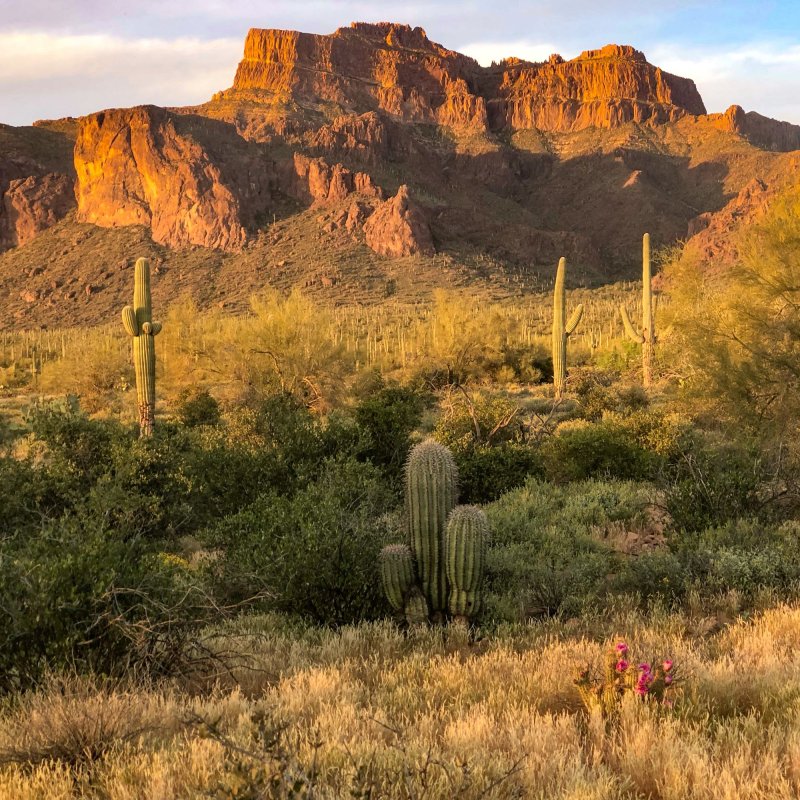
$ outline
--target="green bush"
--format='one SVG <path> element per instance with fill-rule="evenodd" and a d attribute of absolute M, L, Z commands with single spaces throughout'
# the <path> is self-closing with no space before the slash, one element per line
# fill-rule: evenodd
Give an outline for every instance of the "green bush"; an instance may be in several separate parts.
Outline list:
<path fill-rule="evenodd" d="M 541 614 L 574 614 L 589 604 L 597 604 L 611 587 L 611 577 L 620 570 L 620 557 L 593 536 L 593 531 L 620 520 L 637 520 L 647 500 L 646 487 L 630 483 L 590 481 L 559 486 L 536 480 L 529 480 L 524 487 L 507 493 L 486 509 L 493 531 L 493 538 L 487 557 L 487 585 L 489 613 L 512 619 Z"/>
<path fill-rule="evenodd" d="M 460 503 L 483 504 L 496 500 L 502 495 L 523 485 L 531 477 L 542 477 L 544 473 L 541 457 L 536 449 L 529 445 L 510 442 L 493 447 L 475 447 L 455 451 L 454 456 L 459 472 L 459 491 Z"/>
<path fill-rule="evenodd" d="M 543 445 L 541 450 L 545 473 L 549 479 L 559 483 L 596 478 L 627 480 L 651 480 L 658 471 L 661 460 L 656 454 L 648 451 L 638 444 L 628 431 L 610 422 L 587 423 L 565 423 Z"/>
<path fill-rule="evenodd" d="M 192 623 L 197 611 L 187 584 L 187 573 L 159 556 L 153 544 L 143 539 L 126 539 L 97 518 L 71 515 L 42 523 L 38 530 L 21 539 L 0 541 L 0 691 L 21 690 L 36 684 L 46 672 L 62 669 L 89 669 L 99 674 L 118 675 L 146 664 L 158 672 L 169 671 L 169 660 L 178 655 L 165 648 L 170 628 Z"/>
<path fill-rule="evenodd" d="M 213 396 L 205 389 L 184 389 L 179 398 L 176 409 L 176 415 L 180 422 L 187 427 L 213 426 L 219 424 L 221 417 L 219 404 Z"/>
<path fill-rule="evenodd" d="M 761 493 L 766 477 L 764 465 L 757 450 L 746 445 L 727 443 L 714 446 L 698 440 L 665 472 L 666 504 L 676 530 L 698 531 L 736 519 L 756 516 L 765 511 Z"/>
<path fill-rule="evenodd" d="M 355 409 L 355 421 L 368 437 L 368 442 L 361 451 L 360 455 L 382 469 L 395 481 L 399 479 L 411 446 L 411 434 L 419 424 L 426 402 L 424 397 L 418 392 L 410 388 L 397 386 L 383 386 L 362 400 Z"/>
<path fill-rule="evenodd" d="M 320 623 L 341 624 L 378 617 L 387 610 L 377 573 L 377 556 L 388 535 L 381 518 L 392 508 L 394 499 L 379 470 L 371 465 L 349 460 L 328 460 L 318 478 L 289 498 L 268 492 L 239 513 L 224 520 L 209 533 L 209 542 L 223 552 L 217 580 L 228 589 L 232 599 L 241 599 L 260 590 L 268 592 L 270 608 L 303 616 Z"/>

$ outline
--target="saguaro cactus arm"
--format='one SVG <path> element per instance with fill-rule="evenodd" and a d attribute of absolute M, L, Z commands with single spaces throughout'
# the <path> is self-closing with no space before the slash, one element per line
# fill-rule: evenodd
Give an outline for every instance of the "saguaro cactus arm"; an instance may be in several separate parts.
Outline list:
<path fill-rule="evenodd" d="M 624 305 L 620 305 L 620 311 L 625 331 L 628 337 L 635 342 L 642 344 L 644 343 L 645 339 L 641 333 L 637 332 L 632 323 L 628 314 L 627 310 Z"/>
<path fill-rule="evenodd" d="M 135 337 L 139 335 L 139 330 L 135 312 L 132 306 L 125 306 L 122 310 L 122 320 L 124 329 L 131 337 Z"/>
<path fill-rule="evenodd" d="M 581 322 L 584 311 L 584 306 L 581 304 L 576 308 L 565 326 L 565 332 L 566 336 L 570 336 L 575 330 Z"/>

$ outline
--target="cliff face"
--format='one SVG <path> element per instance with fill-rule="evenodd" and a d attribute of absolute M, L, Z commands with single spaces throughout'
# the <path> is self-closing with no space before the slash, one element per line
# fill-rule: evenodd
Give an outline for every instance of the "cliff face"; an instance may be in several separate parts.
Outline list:
<path fill-rule="evenodd" d="M 724 114 L 708 115 L 692 81 L 663 72 L 632 47 L 611 45 L 567 61 L 556 55 L 541 64 L 510 58 L 489 67 L 430 41 L 422 29 L 384 23 L 351 25 L 328 36 L 255 29 L 249 33 L 233 86 L 199 107 L 168 110 L 151 106 L 111 110 L 19 129 L 0 125 L 0 252 L 0 303 L 17 304 L 24 320 L 34 323 L 46 297 L 53 301 L 48 324 L 55 323 L 59 298 L 100 306 L 117 287 L 115 265 L 133 248 L 152 247 L 177 288 L 210 282 L 194 266 L 173 270 L 172 264 L 241 265 L 235 277 L 213 279 L 221 303 L 238 292 L 242 302 L 270 276 L 289 284 L 358 287 L 401 284 L 406 262 L 391 265 L 386 259 L 414 257 L 414 276 L 430 271 L 440 283 L 515 280 L 515 287 L 538 287 L 562 254 L 573 262 L 572 278 L 592 284 L 637 276 L 641 232 L 649 229 L 657 246 L 693 235 L 704 256 L 720 265 L 737 255 L 726 244 L 733 229 L 749 223 L 774 193 L 795 177 L 796 154 L 774 152 L 800 148 L 800 128 L 733 107 Z M 98 273 L 77 280 L 90 260 Z M 20 274 L 29 276 L 20 295 Z"/>
<path fill-rule="evenodd" d="M 177 247 L 196 245 L 229 250 L 242 248 L 246 240 L 248 227 L 269 202 L 269 187 L 265 165 L 229 125 L 211 120 L 178 115 L 152 105 L 130 109 L 118 109 L 97 113 L 82 119 L 75 147 L 76 191 L 79 220 L 106 227 L 140 224 L 150 227 L 155 241 Z"/>
<path fill-rule="evenodd" d="M 339 29 L 329 37 L 291 31 L 251 29 L 246 38 L 244 56 L 238 67 L 232 91 L 257 96 L 267 94 L 278 100 L 295 99 L 334 104 L 348 111 L 382 110 L 404 121 L 464 125 L 484 125 L 486 120 L 485 101 L 471 93 L 470 81 L 480 68 L 474 60 L 431 42 L 422 29 L 389 23 L 373 24 L 354 23 L 351 27 Z"/>
<path fill-rule="evenodd" d="M 693 81 L 666 73 L 647 62 L 644 54 L 628 46 L 609 45 L 599 50 L 585 51 L 578 58 L 566 61 L 556 54 L 543 64 L 532 64 L 511 59 L 490 70 L 484 84 L 487 88 L 490 119 L 494 128 L 528 129 L 533 128 L 550 131 L 573 131 L 590 127 L 609 128 L 632 122 L 667 123 L 688 114 L 699 115 L 707 113 Z"/>
<path fill-rule="evenodd" d="M 739 105 L 733 105 L 723 114 L 711 115 L 717 127 L 724 130 L 739 134 L 758 147 L 769 150 L 786 152 L 800 149 L 800 126 L 770 118 L 754 112 L 745 112 Z"/>
<path fill-rule="evenodd" d="M 381 110 L 406 122 L 422 122 L 456 126 L 569 131 L 592 127 L 612 127 L 629 121 L 665 123 L 687 114 L 705 114 L 705 109 L 693 81 L 668 74 L 646 62 L 644 55 L 632 48 L 613 45 L 584 53 L 569 62 L 556 55 L 543 65 L 511 59 L 488 68 L 430 41 L 422 29 L 385 23 L 374 25 L 355 24 L 326 37 L 287 31 L 253 29 L 248 33 L 243 59 L 238 68 L 231 93 L 264 99 L 331 103 L 345 110 L 361 112 Z"/>

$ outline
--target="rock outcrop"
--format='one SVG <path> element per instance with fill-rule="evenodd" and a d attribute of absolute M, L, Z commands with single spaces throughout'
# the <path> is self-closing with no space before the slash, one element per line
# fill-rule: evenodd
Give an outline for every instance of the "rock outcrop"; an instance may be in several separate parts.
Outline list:
<path fill-rule="evenodd" d="M 356 194 L 383 200 L 382 190 L 373 183 L 372 179 L 367 173 L 350 171 L 339 163 L 331 165 L 321 158 L 312 158 L 296 153 L 288 160 L 277 164 L 278 184 L 282 192 L 303 203 L 315 204 L 334 203 L 340 201 L 352 194 Z"/>
<path fill-rule="evenodd" d="M 763 149 L 784 152 L 800 150 L 800 126 L 770 118 L 754 112 L 745 112 L 741 106 L 731 105 L 724 114 L 710 115 L 717 128 L 741 135 L 753 144 Z"/>
<path fill-rule="evenodd" d="M 738 259 L 737 235 L 742 227 L 752 222 L 763 214 L 775 193 L 765 182 L 754 177 L 745 187 L 720 210 L 716 212 L 706 212 L 690 220 L 687 233 L 690 246 L 704 260 L 708 274 L 723 270 Z"/>
<path fill-rule="evenodd" d="M 431 123 L 459 127 L 569 131 L 592 127 L 612 127 L 630 121 L 664 123 L 688 114 L 705 114 L 703 102 L 692 80 L 671 75 L 648 63 L 642 53 L 631 47 L 612 45 L 586 52 L 569 62 L 556 55 L 543 64 L 511 58 L 485 69 L 470 58 L 430 41 L 422 29 L 388 23 L 368 24 L 355 23 L 328 36 L 276 30 L 251 29 L 232 89 L 219 97 L 253 99 L 263 102 L 295 102 L 332 105 L 353 114 L 379 110 L 405 122 Z"/>
<path fill-rule="evenodd" d="M 39 233 L 62 219 L 75 205 L 73 185 L 74 181 L 66 175 L 58 173 L 48 173 L 42 176 L 33 175 L 26 178 L 11 181 L 2 199 L 2 209 L 0 239 L 10 246 L 21 246 L 32 240 Z"/>
<path fill-rule="evenodd" d="M 480 67 L 473 59 L 431 42 L 421 28 L 389 23 L 354 23 L 348 28 L 342 28 L 327 36 L 280 30 L 250 29 L 246 39 L 243 59 L 239 64 L 231 91 L 258 99 L 309 101 L 334 105 L 347 112 L 382 110 L 404 121 L 461 125 L 486 125 L 485 102 L 471 91 L 470 82 Z"/>
<path fill-rule="evenodd" d="M 402 185 L 395 196 L 389 199 L 379 206 L 367 220 L 363 227 L 367 245 L 378 254 L 390 257 L 399 257 L 413 255 L 433 255 L 435 251 L 429 224 L 420 207 L 410 198 L 407 185 Z"/>
<path fill-rule="evenodd" d="M 96 113 L 82 119 L 75 147 L 76 191 L 79 220 L 107 227 L 139 224 L 149 226 L 155 241 L 177 248 L 195 245 L 226 250 L 240 250 L 247 238 L 247 231 L 259 213 L 264 213 L 270 201 L 268 166 L 260 152 L 240 137 L 233 126 L 214 120 L 188 115 L 176 114 L 154 106 L 143 106 L 130 109 L 117 109 Z"/>
<path fill-rule="evenodd" d="M 492 127 L 518 129 L 536 128 L 548 131 L 572 131 L 591 127 L 610 128 L 629 122 L 667 123 L 689 114 L 698 115 L 707 113 L 693 81 L 669 74 L 648 63 L 644 54 L 629 46 L 609 45 L 598 50 L 585 51 L 577 58 L 566 61 L 556 54 L 542 65 L 510 59 L 489 70 L 489 74 L 483 81 Z"/>

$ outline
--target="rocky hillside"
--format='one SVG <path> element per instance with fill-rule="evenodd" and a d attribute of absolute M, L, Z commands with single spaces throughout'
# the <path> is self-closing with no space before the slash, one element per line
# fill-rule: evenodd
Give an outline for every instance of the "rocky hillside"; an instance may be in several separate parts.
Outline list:
<path fill-rule="evenodd" d="M 231 87 L 199 107 L 166 109 L 153 106 L 100 111 L 84 118 L 42 122 L 27 128 L 0 127 L 0 296 L 6 310 L 0 327 L 76 324 L 101 320 L 121 301 L 131 260 L 145 251 L 158 260 L 163 275 L 181 273 L 180 281 L 162 279 L 160 302 L 185 294 L 238 309 L 258 286 L 299 284 L 332 300 L 376 301 L 396 293 L 408 299 L 438 285 L 477 282 L 499 295 L 541 287 L 560 254 L 570 258 L 572 280 L 593 285 L 635 275 L 640 233 L 649 229 L 657 246 L 699 235 L 710 260 L 731 259 L 730 233 L 758 213 L 773 192 L 797 176 L 800 128 L 733 107 L 723 114 L 708 114 L 693 81 L 663 72 L 632 47 L 611 45 L 566 60 L 556 54 L 541 64 L 510 58 L 488 67 L 430 41 L 423 30 L 402 25 L 356 23 L 327 36 L 272 30 L 251 29 Z"/>

